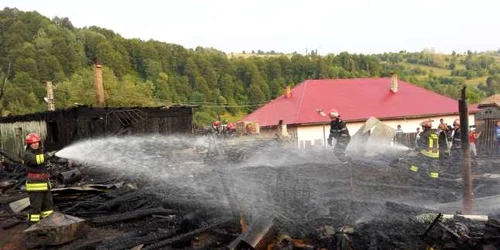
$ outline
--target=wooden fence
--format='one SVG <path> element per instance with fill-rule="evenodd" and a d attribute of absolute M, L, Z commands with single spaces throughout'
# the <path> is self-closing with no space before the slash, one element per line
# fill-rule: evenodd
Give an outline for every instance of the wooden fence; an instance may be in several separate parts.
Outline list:
<path fill-rule="evenodd" d="M 477 121 L 476 130 L 482 134 L 478 139 L 476 143 L 478 154 L 485 155 L 498 155 L 498 143 L 496 139 L 495 131 L 496 123 L 500 120 L 490 119 L 483 120 Z"/>

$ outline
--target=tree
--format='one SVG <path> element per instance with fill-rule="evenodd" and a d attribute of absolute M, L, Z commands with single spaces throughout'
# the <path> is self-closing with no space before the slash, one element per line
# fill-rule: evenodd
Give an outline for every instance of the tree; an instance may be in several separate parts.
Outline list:
<path fill-rule="evenodd" d="M 456 64 L 453 62 L 452 62 L 448 65 L 448 69 L 453 70 L 456 68 Z"/>

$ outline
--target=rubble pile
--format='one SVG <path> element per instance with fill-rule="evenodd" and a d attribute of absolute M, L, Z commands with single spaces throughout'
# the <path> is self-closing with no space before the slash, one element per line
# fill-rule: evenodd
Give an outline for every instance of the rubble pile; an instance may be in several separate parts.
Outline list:
<path fill-rule="evenodd" d="M 500 223 L 495 220 L 496 214 L 491 212 L 487 221 L 462 218 L 440 214 L 441 210 L 454 202 L 460 202 L 462 195 L 462 181 L 444 168 L 442 179 L 436 180 L 427 177 L 423 174 L 415 175 L 404 167 L 407 162 L 401 156 L 393 157 L 352 160 L 350 164 L 340 164 L 330 156 L 325 157 L 325 151 L 311 151 L 305 155 L 287 148 L 274 147 L 265 154 L 257 154 L 255 149 L 275 142 L 259 142 L 249 150 L 236 149 L 226 146 L 224 150 L 213 148 L 204 152 L 191 151 L 208 157 L 202 162 L 197 162 L 203 170 L 194 173 L 187 179 L 168 179 L 163 182 L 153 182 L 142 176 L 131 176 L 119 171 L 102 170 L 92 166 L 74 165 L 62 160 L 53 163 L 50 169 L 55 205 L 60 213 L 85 220 L 87 227 L 83 235 L 61 245 L 46 245 L 45 249 L 421 249 L 428 247 L 436 249 L 479 249 L 483 246 L 497 247 L 500 231 Z M 7 161 L 0 171 L 0 217 L 0 235 L 14 235 L 27 229 L 26 214 L 29 208 L 23 188 L 24 171 L 21 165 Z M 490 197 L 498 194 L 495 189 L 500 183 L 500 179 L 495 176 L 494 162 L 478 159 L 475 163 L 475 197 Z M 220 164 L 222 158 L 226 164 L 236 167 L 227 167 Z M 11 243 L 17 238 L 9 238 Z"/>

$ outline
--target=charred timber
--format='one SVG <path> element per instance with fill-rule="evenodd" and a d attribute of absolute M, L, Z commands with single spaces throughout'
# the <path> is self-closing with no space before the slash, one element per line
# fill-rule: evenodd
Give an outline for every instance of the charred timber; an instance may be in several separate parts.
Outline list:
<path fill-rule="evenodd" d="M 121 203 L 135 199 L 144 198 L 144 191 L 137 191 L 133 192 L 124 194 L 126 195 L 120 196 L 118 197 L 103 203 L 101 206 L 97 207 L 96 211 L 97 210 L 101 210 L 108 209 L 108 210 L 112 208 Z"/>
<path fill-rule="evenodd" d="M 170 238 L 178 234 L 176 231 L 171 231 L 169 232 L 162 232 L 149 234 L 145 236 L 139 237 L 120 237 L 117 239 L 109 240 L 111 241 L 102 242 L 102 244 L 95 249 L 97 250 L 112 250 L 129 249 L 135 246 L 139 245 L 144 244 L 144 245 L 151 244 Z"/>
<path fill-rule="evenodd" d="M 154 208 L 152 209 L 147 209 L 124 213 L 112 215 L 93 218 L 90 220 L 92 223 L 97 225 L 108 224 L 125 221 L 135 219 L 143 218 L 154 214 L 167 215 L 175 213 L 175 210 L 160 208 Z"/>
<path fill-rule="evenodd" d="M 224 220 L 217 223 L 214 223 L 209 226 L 202 228 L 197 229 L 193 231 L 171 238 L 161 241 L 157 243 L 144 248 L 144 250 L 159 249 L 165 249 L 165 247 L 174 243 L 180 241 L 188 240 L 197 235 L 211 229 L 215 227 L 217 227 L 226 223 L 231 220 Z"/>

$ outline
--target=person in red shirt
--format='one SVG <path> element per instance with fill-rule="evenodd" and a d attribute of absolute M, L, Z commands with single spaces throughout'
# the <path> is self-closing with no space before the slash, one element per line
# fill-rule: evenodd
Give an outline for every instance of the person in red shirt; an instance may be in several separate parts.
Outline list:
<path fill-rule="evenodd" d="M 470 150 L 473 156 L 473 157 L 477 157 L 477 154 L 476 141 L 479 137 L 481 134 L 481 132 L 476 132 L 474 128 L 471 128 L 469 135 L 469 138 Z"/>

